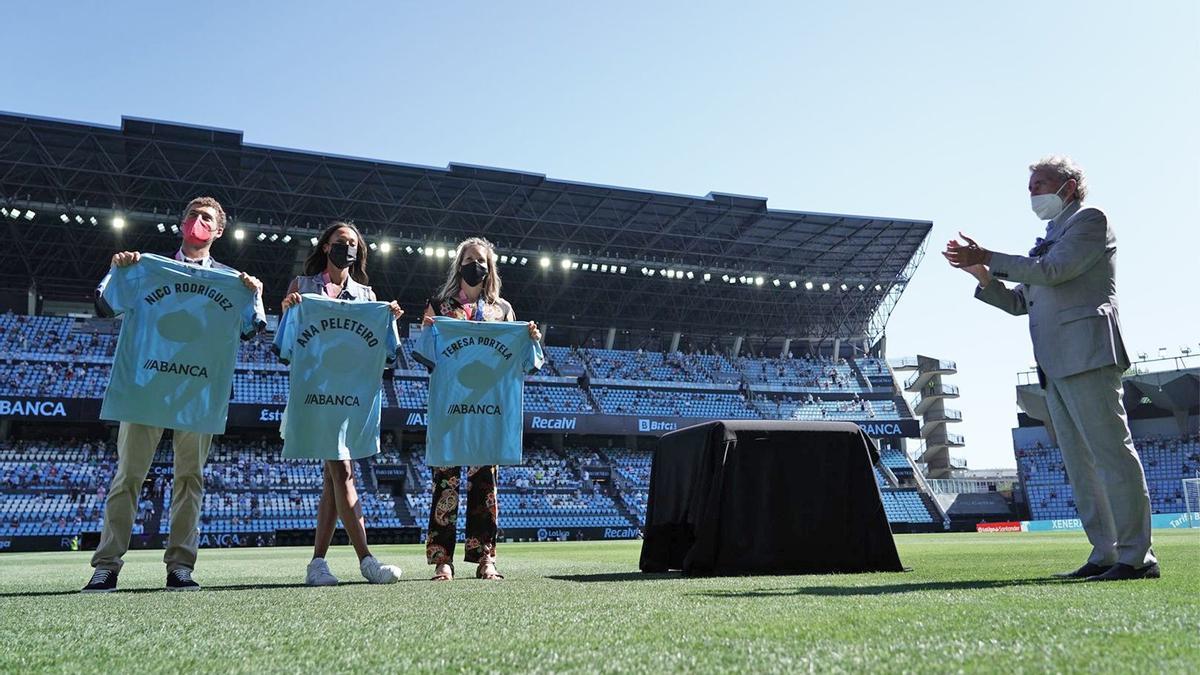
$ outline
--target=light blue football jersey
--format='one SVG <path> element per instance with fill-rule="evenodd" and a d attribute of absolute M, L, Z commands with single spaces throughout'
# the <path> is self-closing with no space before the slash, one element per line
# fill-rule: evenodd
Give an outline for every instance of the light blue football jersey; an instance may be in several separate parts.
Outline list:
<path fill-rule="evenodd" d="M 431 466 L 476 466 L 520 464 L 522 460 L 524 376 L 540 369 L 544 362 L 541 344 L 531 339 L 525 322 L 468 321 L 435 316 L 433 325 L 422 330 L 414 356 L 431 370 L 428 399 L 426 463 Z"/>
<path fill-rule="evenodd" d="M 282 362 L 290 366 L 289 398 L 282 427 L 284 442 L 283 457 L 293 459 L 347 460 L 368 457 L 379 452 L 380 418 L 382 403 L 382 376 L 384 368 L 394 362 L 400 343 L 395 321 L 388 304 L 383 302 L 334 300 L 317 294 L 304 294 L 302 302 L 292 307 L 284 314 L 272 346 Z"/>
<path fill-rule="evenodd" d="M 99 287 L 99 305 L 114 314 L 124 314 L 113 364 L 100 415 L 101 419 L 202 433 L 224 433 L 239 342 L 266 325 L 256 294 L 243 284 L 236 271 L 202 267 L 151 254 L 142 254 L 137 264 L 112 268 Z"/>

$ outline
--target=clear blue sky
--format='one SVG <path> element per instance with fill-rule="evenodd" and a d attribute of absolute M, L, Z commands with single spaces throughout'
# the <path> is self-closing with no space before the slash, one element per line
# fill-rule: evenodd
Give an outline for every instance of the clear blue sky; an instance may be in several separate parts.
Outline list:
<path fill-rule="evenodd" d="M 705 3 L 685 2 L 317 3 L 291 2 L 125 3 L 6 3 L 0 109 L 115 125 L 124 114 L 244 130 L 247 142 L 442 166 L 451 161 L 509 167 L 567 179 L 694 194 L 719 191 L 767 196 L 773 208 L 931 219 L 935 224 L 928 255 L 888 326 L 890 356 L 926 353 L 958 361 L 967 458 L 973 468 L 1012 466 L 1015 373 L 1033 362 L 1025 323 L 971 299 L 972 280 L 937 255 L 947 239 L 960 229 L 997 251 L 1024 252 L 1044 227 L 1028 210 L 1027 163 L 1050 152 L 1073 155 L 1089 173 L 1093 203 L 1106 209 L 1119 237 L 1119 290 L 1124 328 L 1132 352 L 1200 345 L 1196 271 L 1200 258 L 1200 29 L 1195 1 L 1137 2 Z"/>

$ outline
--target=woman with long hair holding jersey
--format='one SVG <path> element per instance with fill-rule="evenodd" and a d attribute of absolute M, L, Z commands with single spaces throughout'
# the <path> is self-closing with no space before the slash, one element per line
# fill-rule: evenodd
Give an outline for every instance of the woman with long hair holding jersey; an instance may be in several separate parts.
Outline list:
<path fill-rule="evenodd" d="M 500 296 L 501 283 L 494 246 L 482 237 L 471 237 L 458 244 L 457 254 L 444 283 L 430 300 L 424 312 L 423 325 L 431 326 L 435 315 L 475 321 L 515 321 L 512 305 Z M 496 536 L 498 528 L 497 466 L 467 466 L 467 496 L 466 533 L 464 562 L 476 564 L 476 578 L 492 580 L 504 578 L 496 569 Z M 434 581 L 448 581 L 454 578 L 453 560 L 459 499 L 458 490 L 463 466 L 431 467 L 433 488 L 426 552 L 428 563 L 435 566 Z M 529 335 L 532 340 L 541 341 L 541 335 L 535 323 L 529 322 Z"/>
<path fill-rule="evenodd" d="M 339 517 L 360 562 L 360 572 L 370 583 L 390 583 L 399 579 L 401 571 L 398 567 L 380 563 L 369 550 L 361 504 L 355 485 L 354 460 L 339 459 L 337 448 L 330 448 L 328 453 L 314 459 L 323 459 L 323 487 L 318 507 L 313 558 L 308 565 L 305 584 L 312 586 L 331 586 L 339 583 L 325 560 Z M 334 222 L 322 233 L 305 262 L 304 275 L 294 278 L 282 303 L 284 312 L 301 301 L 303 294 L 316 294 L 335 299 L 350 301 L 376 301 L 375 293 L 369 285 L 366 270 L 367 248 L 360 232 L 351 222 Z M 396 301 L 390 303 L 393 318 L 399 319 L 403 313 Z"/>

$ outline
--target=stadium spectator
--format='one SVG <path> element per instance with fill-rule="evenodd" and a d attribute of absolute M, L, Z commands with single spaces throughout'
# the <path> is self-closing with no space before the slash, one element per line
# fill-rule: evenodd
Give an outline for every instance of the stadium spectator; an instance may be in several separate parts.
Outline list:
<path fill-rule="evenodd" d="M 115 590 L 134 524 L 137 501 L 164 429 L 122 421 L 118 431 L 118 465 L 105 506 L 105 515 L 100 542 L 91 562 L 95 570 L 83 592 L 110 592 Z M 175 429 L 173 433 L 174 449 L 174 491 L 170 515 L 171 527 L 164 558 L 167 568 L 167 590 L 197 590 L 201 587 L 193 580 L 192 575 L 197 556 L 198 522 L 203 499 L 202 469 L 212 440 L 212 434 L 188 432 Z M 182 242 L 174 257 L 178 261 L 206 268 L 231 269 L 214 261 L 210 254 L 212 244 L 224 234 L 226 217 L 222 206 L 212 197 L 199 197 L 190 201 L 184 209 L 180 225 Z M 140 252 L 126 251 L 113 255 L 113 267 L 125 267 L 138 264 Z M 241 272 L 240 278 L 261 300 L 262 284 L 254 277 Z M 97 310 L 105 309 L 97 290 Z"/>
<path fill-rule="evenodd" d="M 310 586 L 332 586 L 338 583 L 325 560 L 339 517 L 360 562 L 360 572 L 371 584 L 392 583 L 399 579 L 401 571 L 397 566 L 381 564 L 371 553 L 367 542 L 366 527 L 362 506 L 355 484 L 354 461 L 339 458 L 338 449 L 331 447 L 323 458 L 323 486 L 318 507 L 313 556 L 307 567 L 305 583 Z M 334 222 L 322 233 L 305 262 L 305 275 L 294 278 L 281 305 L 283 312 L 302 301 L 302 294 L 311 293 L 349 301 L 375 301 L 375 293 L 366 283 L 368 279 L 366 271 L 367 247 L 357 228 L 350 223 Z M 394 318 L 399 319 L 403 312 L 393 300 L 390 304 Z M 256 500 L 246 505 L 252 516 L 258 506 Z M 254 480 L 261 481 L 262 473 L 259 469 Z"/>
<path fill-rule="evenodd" d="M 951 265 L 966 270 L 979 281 L 974 296 L 1013 315 L 1028 314 L 1039 380 L 1046 392 L 1051 425 L 1057 437 L 1074 491 L 1080 517 L 1093 549 L 1086 563 L 1076 570 L 1058 576 L 1101 581 L 1159 577 L 1159 568 L 1151 546 L 1151 505 L 1144 471 L 1132 439 L 1123 402 L 1121 374 L 1131 364 L 1121 337 L 1115 279 L 1116 239 L 1104 213 L 1099 208 L 1082 206 L 1088 191 L 1083 172 L 1070 158 L 1053 156 L 1030 165 L 1029 187 L 1032 208 L 1039 219 L 1049 221 L 1044 238 L 1039 238 L 1027 257 L 988 251 L 963 234 L 964 244 L 951 240 L 944 253 Z M 1015 288 L 1008 288 L 1001 280 L 1020 282 Z"/>
<path fill-rule="evenodd" d="M 456 257 L 448 272 L 446 281 L 430 300 L 425 311 L 422 325 L 431 326 L 436 315 L 475 321 L 514 321 L 515 317 L 512 306 L 500 296 L 501 282 L 495 248 L 485 239 L 472 236 L 459 244 Z M 491 580 L 502 579 L 495 566 L 498 523 L 497 466 L 468 467 L 466 536 L 464 562 L 477 564 L 476 577 Z M 433 496 L 431 501 L 426 551 L 428 563 L 435 566 L 433 581 L 450 581 L 454 577 L 453 559 L 459 498 L 458 489 L 462 467 L 432 467 Z M 541 335 L 535 323 L 528 322 L 530 339 L 541 341 Z"/>

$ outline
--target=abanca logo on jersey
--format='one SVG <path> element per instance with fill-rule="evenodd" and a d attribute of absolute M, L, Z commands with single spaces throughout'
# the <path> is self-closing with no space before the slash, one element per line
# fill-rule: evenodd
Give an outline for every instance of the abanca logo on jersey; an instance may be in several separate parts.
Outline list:
<path fill-rule="evenodd" d="M 153 370 L 162 373 L 186 375 L 192 377 L 198 377 L 208 379 L 207 366 L 162 360 L 150 359 L 144 363 L 143 368 L 149 370 Z"/>
<path fill-rule="evenodd" d="M 304 403 L 306 405 L 339 406 L 360 406 L 359 396 L 351 395 L 331 395 L 316 393 L 311 393 L 305 396 Z"/>

